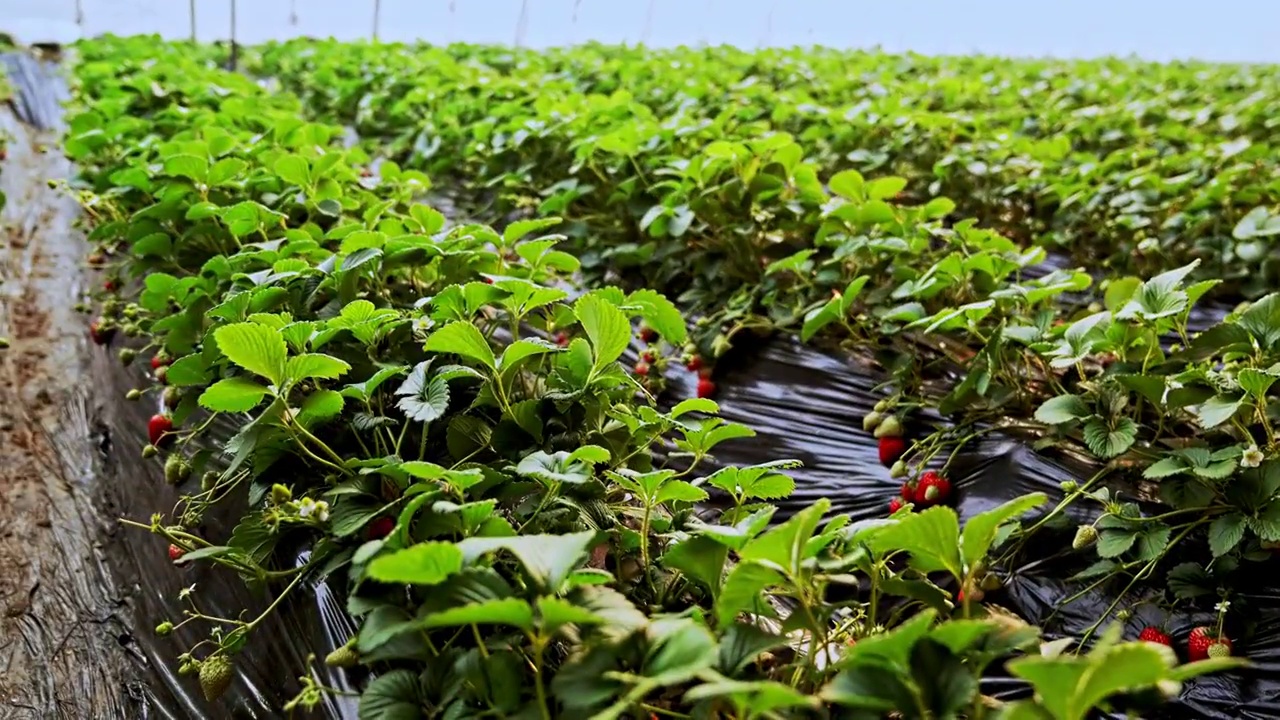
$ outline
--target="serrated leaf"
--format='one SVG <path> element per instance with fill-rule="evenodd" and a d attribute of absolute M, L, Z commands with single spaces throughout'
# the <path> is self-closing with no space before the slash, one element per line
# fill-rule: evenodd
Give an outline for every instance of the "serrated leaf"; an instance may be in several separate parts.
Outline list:
<path fill-rule="evenodd" d="M 472 537 L 464 539 L 456 544 L 463 554 L 466 563 L 470 563 L 482 555 L 499 550 L 505 550 L 516 556 L 532 581 L 548 592 L 557 592 L 570 573 L 581 565 L 591 547 L 595 545 L 596 532 L 589 531 L 560 535 L 541 534 L 510 537 Z"/>
<path fill-rule="evenodd" d="M 580 298 L 575 305 L 574 312 L 590 340 L 593 353 L 593 369 L 597 371 L 618 359 L 628 346 L 631 335 L 631 328 L 626 316 L 622 311 L 610 302 L 595 294 L 589 294 Z"/>
<path fill-rule="evenodd" d="M 686 342 L 687 330 L 683 315 L 669 299 L 653 290 L 643 289 L 632 293 L 627 297 L 626 304 L 640 307 L 640 316 L 647 325 L 659 333 L 662 338 L 672 345 L 679 346 Z"/>
<path fill-rule="evenodd" d="M 561 223 L 562 219 L 558 217 L 543 218 L 520 220 L 511 223 L 503 230 L 502 237 L 504 245 L 510 246 L 530 234 L 536 232 L 553 227 Z"/>
<path fill-rule="evenodd" d="M 169 365 L 166 375 L 166 383 L 175 387 L 189 387 L 206 385 L 212 378 L 204 356 L 200 354 L 194 354 L 179 358 Z"/>
<path fill-rule="evenodd" d="M 308 427 L 331 420 L 341 414 L 345 401 L 343 396 L 335 390 L 321 389 L 313 392 L 307 396 L 299 410 L 299 420 Z"/>
<path fill-rule="evenodd" d="M 563 352 L 562 348 L 555 344 L 539 339 L 521 339 L 507 346 L 498 363 L 498 367 L 504 371 L 508 370 L 524 359 L 541 354 Z"/>
<path fill-rule="evenodd" d="M 220 350 L 227 358 L 240 367 L 270 380 L 277 385 L 281 384 L 284 376 L 287 350 L 283 337 L 277 332 L 261 324 L 249 322 L 242 322 L 223 326 L 214 330 L 214 337 Z"/>
<path fill-rule="evenodd" d="M 421 720 L 424 700 L 421 683 L 416 673 L 408 670 L 392 670 L 375 677 L 360 696 L 358 712 L 358 720 Z"/>
<path fill-rule="evenodd" d="M 1114 427 L 1109 428 L 1106 422 L 1095 416 L 1085 423 L 1083 430 L 1083 436 L 1087 446 L 1094 455 L 1102 459 L 1110 459 L 1123 453 L 1131 447 L 1136 438 L 1138 428 L 1135 422 L 1128 417 L 1121 418 L 1116 422 Z"/>
<path fill-rule="evenodd" d="M 1241 407 L 1242 399 L 1226 395 L 1216 395 L 1195 409 L 1195 413 L 1201 426 L 1206 429 L 1215 427 L 1229 420 Z"/>
<path fill-rule="evenodd" d="M 1180 599 L 1189 599 L 1213 593 L 1214 585 L 1211 577 L 1199 563 L 1188 562 L 1177 565 L 1168 572 L 1168 584 L 1171 592 Z"/>
<path fill-rule="evenodd" d="M 1124 554 L 1134 545 L 1138 537 L 1137 533 L 1129 530 L 1108 529 L 1101 532 L 1096 547 L 1099 557 L 1106 558 L 1114 558 Z"/>
<path fill-rule="evenodd" d="M 1168 545 L 1173 529 L 1165 525 L 1157 525 L 1156 527 L 1146 530 L 1139 535 L 1137 541 L 1138 556 L 1140 560 L 1151 561 L 1163 555 Z"/>
<path fill-rule="evenodd" d="M 1060 395 L 1045 401 L 1035 412 L 1035 419 L 1046 424 L 1059 424 L 1089 417 L 1092 413 L 1083 399 L 1074 395 Z"/>
<path fill-rule="evenodd" d="M 436 585 L 462 569 L 463 554 L 453 543 L 433 541 L 417 544 L 391 553 L 378 556 L 367 566 L 366 575 L 381 582 L 403 584 L 426 585 Z"/>
<path fill-rule="evenodd" d="M 1164 458 L 1149 466 L 1143 472 L 1144 477 L 1148 479 L 1158 479 L 1186 472 L 1187 468 L 1181 459 L 1175 456 L 1170 456 Z"/>
<path fill-rule="evenodd" d="M 290 184 L 305 187 L 310 185 L 310 167 L 306 159 L 296 154 L 286 154 L 277 159 L 274 166 L 275 173 Z"/>
<path fill-rule="evenodd" d="M 337 379 L 350 370 L 350 365 L 344 361 L 325 354 L 313 353 L 305 353 L 288 359 L 286 366 L 286 377 L 291 381 L 295 382 L 312 378 L 329 379 Z"/>
<path fill-rule="evenodd" d="M 678 570 L 700 583 L 712 592 L 713 598 L 718 592 L 725 573 L 725 564 L 729 550 L 727 546 L 707 537 L 695 536 L 677 544 L 666 552 L 662 557 L 662 563 L 668 567 Z"/>
<path fill-rule="evenodd" d="M 433 332 L 426 341 L 425 349 L 430 352 L 450 353 L 479 362 L 492 371 L 496 369 L 496 360 L 491 347 L 477 328 L 468 321 L 455 321 Z"/>
<path fill-rule="evenodd" d="M 233 377 L 221 380 L 206 389 L 199 397 L 199 404 L 204 408 L 217 412 L 246 412 L 256 407 L 269 392 L 267 388 L 245 377 Z"/>
<path fill-rule="evenodd" d="M 183 177 L 198 183 L 203 183 L 207 180 L 209 168 L 208 160 L 200 156 L 188 154 L 178 154 L 167 157 L 164 162 L 164 170 L 166 174 L 178 177 Z"/>
<path fill-rule="evenodd" d="M 421 374 L 416 370 L 397 391 L 396 395 L 403 395 L 397 403 L 397 407 L 411 419 L 423 423 L 429 423 L 444 416 L 448 409 L 450 400 L 450 391 L 447 381 L 438 375 L 425 382 L 421 379 Z"/>
<path fill-rule="evenodd" d="M 223 158 L 217 162 L 210 168 L 207 176 L 208 184 L 214 186 L 221 185 L 236 180 L 241 173 L 248 167 L 248 163 L 237 158 Z M 212 213 L 204 217 L 211 217 Z"/>
<path fill-rule="evenodd" d="M 1241 388 L 1258 399 L 1263 399 L 1267 391 L 1276 380 L 1275 376 L 1253 368 L 1243 368 L 1236 376 Z"/>
<path fill-rule="evenodd" d="M 965 525 L 961 535 L 962 558 L 966 567 L 972 567 L 985 557 L 991 546 L 1001 525 L 1022 515 L 1047 501 L 1047 496 L 1043 493 L 1034 493 L 1011 500 L 997 507 L 974 516 Z"/>
<path fill-rule="evenodd" d="M 1209 525 L 1209 547 L 1214 557 L 1219 557 L 1231 551 L 1243 538 L 1246 525 L 1246 517 L 1237 513 L 1219 516 Z"/>
<path fill-rule="evenodd" d="M 955 511 L 948 507 L 938 506 L 901 518 L 874 530 L 868 542 L 873 551 L 881 553 L 903 550 L 911 553 L 913 566 L 924 572 L 944 570 L 959 578 L 964 576 L 963 563 L 960 552 L 960 528 Z"/>

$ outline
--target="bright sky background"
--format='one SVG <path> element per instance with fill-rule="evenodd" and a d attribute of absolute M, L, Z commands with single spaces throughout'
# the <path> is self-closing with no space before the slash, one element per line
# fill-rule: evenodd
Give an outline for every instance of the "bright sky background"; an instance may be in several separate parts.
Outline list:
<path fill-rule="evenodd" d="M 1133 54 L 1152 59 L 1194 58 L 1243 62 L 1280 62 L 1280 0 L 903 0 L 382 0 L 380 27 L 384 39 L 513 43 L 519 34 L 524 44 L 535 46 L 571 44 L 591 39 L 608 42 L 646 42 L 652 45 L 727 43 L 741 46 L 810 44 L 956 54 L 977 52 L 1002 55 L 1080 57 Z M 108 31 L 124 34 L 159 32 L 173 38 L 190 34 L 188 3 L 181 0 L 78 0 L 84 23 L 76 24 L 77 0 L 0 0 L 0 26 L 26 40 L 71 38 Z M 298 35 L 368 37 L 373 30 L 373 0 L 238 0 L 238 36 L 247 42 Z M 228 36 L 230 0 L 196 0 L 198 33 L 203 40 Z M 527 9 L 523 32 L 519 32 L 523 4 Z"/>

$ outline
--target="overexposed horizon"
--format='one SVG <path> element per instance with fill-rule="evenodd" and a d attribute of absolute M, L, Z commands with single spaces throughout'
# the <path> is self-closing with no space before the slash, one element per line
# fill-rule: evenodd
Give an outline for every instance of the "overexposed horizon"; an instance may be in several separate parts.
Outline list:
<path fill-rule="evenodd" d="M 1196 0 L 940 0 L 611 0 L 380 0 L 378 28 L 382 40 L 514 44 L 535 47 L 571 45 L 591 41 L 659 46 L 726 44 L 742 47 L 812 45 L 953 55 L 964 54 L 1076 58 L 1132 56 L 1161 61 L 1193 59 L 1223 62 L 1280 63 L 1280 44 L 1274 41 L 1275 28 L 1280 27 L 1280 0 L 1219 0 L 1211 4 Z M 190 36 L 189 3 L 182 0 L 0 0 L 0 28 L 27 42 L 50 40 L 65 42 L 108 32 L 125 35 L 157 33 L 175 39 Z M 245 44 L 301 36 L 355 39 L 373 36 L 374 0 L 237 0 L 236 38 Z M 202 40 L 226 39 L 230 34 L 230 0 L 195 0 L 197 37 Z"/>

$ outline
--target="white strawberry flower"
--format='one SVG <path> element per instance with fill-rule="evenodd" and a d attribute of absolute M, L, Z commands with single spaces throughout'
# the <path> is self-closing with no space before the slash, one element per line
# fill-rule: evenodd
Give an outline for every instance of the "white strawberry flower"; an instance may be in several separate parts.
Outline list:
<path fill-rule="evenodd" d="M 309 497 L 304 497 L 298 504 L 298 515 L 303 518 L 309 518 L 318 510 L 318 503 L 313 499 Z"/>
<path fill-rule="evenodd" d="M 1242 467 L 1254 468 L 1258 467 L 1263 461 L 1265 457 L 1256 444 L 1252 444 L 1242 452 L 1241 463 Z"/>

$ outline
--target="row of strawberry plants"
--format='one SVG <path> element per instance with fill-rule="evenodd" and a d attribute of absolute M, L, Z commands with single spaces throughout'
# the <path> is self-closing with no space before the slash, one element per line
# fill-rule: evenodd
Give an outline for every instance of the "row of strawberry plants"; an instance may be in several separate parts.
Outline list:
<path fill-rule="evenodd" d="M 950 357 L 968 373 L 940 405 L 963 414 L 968 424 L 1013 415 L 1054 427 L 1046 442 L 1079 442 L 1110 467 L 1071 488 L 1065 503 L 1096 502 L 1097 521 L 1078 529 L 1077 550 L 1097 543 L 1098 561 L 1080 575 L 1093 583 L 1145 580 L 1167 572 L 1174 602 L 1228 592 L 1280 541 L 1271 386 L 1279 368 L 1274 338 L 1276 297 L 1268 296 L 1193 337 L 1188 327 L 1194 304 L 1223 278 L 1183 284 L 1199 270 L 1222 275 L 1221 264 L 1194 262 L 1148 279 L 1115 275 L 1104 278 L 1096 306 L 1073 316 L 1054 304 L 1057 295 L 1089 285 L 1083 273 L 1060 273 L 1035 283 L 1017 283 L 1017 274 L 1040 258 L 964 222 L 945 232 L 935 220 L 955 213 L 955 203 L 937 198 L 915 208 L 892 202 L 905 190 L 904 178 L 884 177 L 868 182 L 855 172 L 825 173 L 814 157 L 831 157 L 830 149 L 811 150 L 713 102 L 683 107 L 670 120 L 649 111 L 670 100 L 671 75 L 655 70 L 671 56 L 641 57 L 632 95 L 591 96 L 610 75 L 573 63 L 599 61 L 612 71 L 628 50 L 592 48 L 545 56 L 481 48 L 401 54 L 374 46 L 294 44 L 266 49 L 264 67 L 321 102 L 311 112 L 330 113 L 375 134 L 373 148 L 387 137 L 416 137 L 425 124 L 434 169 L 465 168 L 510 194 L 507 211 L 555 180 L 539 208 L 573 215 L 569 235 L 600 276 L 640 267 L 642 282 L 680 291 L 687 307 L 706 313 L 698 351 L 718 355 L 739 330 L 764 326 L 796 329 L 805 340 L 824 327 L 861 346 L 906 328 L 958 342 L 968 351 Z M 1167 127 L 1187 97 L 1175 94 L 1162 111 L 1118 123 L 1125 106 L 1088 113 L 1087 136 L 1095 149 L 1123 140 L 1134 157 L 1162 157 L 1158 172 L 1186 175 L 1175 163 L 1195 158 L 1199 175 L 1168 184 L 1168 202 L 1222 219 L 1219 200 L 1265 201 L 1270 191 L 1254 182 L 1269 166 L 1231 160 L 1252 142 L 1265 151 L 1265 98 L 1246 70 L 1219 67 L 1213 76 L 1248 89 L 1204 117 L 1218 124 L 1198 138 Z M 881 439 L 881 456 L 894 476 L 905 476 L 904 500 L 939 491 L 925 465 L 967 426 L 903 443 L 898 416 L 922 401 L 923 367 L 916 363 L 898 375 L 903 395 L 882 426 L 878 411 L 866 423 Z M 1171 511 L 1156 517 L 1098 487 L 1108 476 L 1137 470 Z M 1170 252 L 1145 266 L 1163 270 L 1171 258 L 1197 255 L 1198 229 L 1183 220 L 1164 220 Z M 1088 163 L 1104 185 L 1137 189 L 1126 153 L 1113 154 L 1114 166 L 1075 154 L 1070 161 Z M 679 68 L 697 82 L 736 71 L 713 55 L 691 56 Z M 1277 229 L 1268 215 L 1250 210 L 1250 219 L 1230 219 L 1237 240 L 1254 242 Z M 1171 67 L 1157 73 L 1167 91 L 1170 79 L 1202 76 L 1204 67 Z M 876 148 L 895 169 L 915 162 L 891 144 Z M 1054 170 L 1041 164 L 1019 181 L 1055 183 Z M 1238 130 L 1249 138 L 1244 147 L 1205 149 Z M 434 77 L 401 70 L 430 57 Z M 980 143 L 988 158 L 1020 143 Z M 1010 114 L 998 99 L 974 109 Z M 1102 193 L 1088 204 L 1121 209 Z M 827 134 L 796 127 L 819 146 Z M 737 99 L 746 107 L 758 102 L 750 89 Z M 1244 122 L 1221 107 L 1247 108 Z M 1085 224 L 1107 226 L 1108 217 L 1091 215 Z M 1205 179 L 1216 200 L 1196 194 Z M 1083 108 L 1100 100 L 1086 92 Z M 899 345 L 899 356 L 918 357 Z"/>
<path fill-rule="evenodd" d="M 1077 259 L 1144 274 L 1201 259 L 1204 276 L 1224 279 L 1232 293 L 1261 296 L 1280 278 L 1280 264 L 1265 239 L 1280 232 L 1279 200 L 1270 145 L 1280 89 L 1268 68 L 1127 62 L 1011 61 L 987 58 L 928 58 L 828 51 L 640 50 L 594 46 L 539 52 L 480 46 L 396 49 L 375 45 L 295 41 L 262 49 L 260 71 L 280 79 L 313 106 L 373 137 L 391 141 L 397 160 L 428 163 L 433 170 L 457 171 L 458 181 L 506 187 L 512 204 L 539 203 L 555 212 L 573 200 L 587 216 L 610 204 L 635 222 L 652 208 L 672 217 L 675 226 L 717 222 L 691 203 L 689 193 L 666 192 L 660 183 L 683 176 L 681 161 L 716 138 L 750 139 L 767 130 L 792 133 L 805 147 L 805 158 L 833 171 L 849 168 L 868 174 L 895 174 L 910 180 L 907 197 L 920 204 L 939 194 L 957 200 L 959 217 L 971 217 L 1021 242 L 1066 250 Z M 648 233 L 661 252 L 668 229 L 664 222 Z M 598 186 L 592 163 L 605 172 L 607 189 Z M 626 187 L 637 180 L 658 190 Z"/>
<path fill-rule="evenodd" d="M 672 344 L 685 339 L 681 315 L 655 291 L 600 288 L 572 300 L 555 285 L 578 265 L 536 221 L 511 223 L 500 233 L 478 224 L 444 230 L 444 217 L 415 200 L 429 185 L 424 175 L 405 171 L 368 176 L 363 152 L 341 148 L 338 128 L 301 120 L 296 98 L 272 93 L 184 48 L 112 42 L 86 45 L 64 149 L 81 171 L 74 185 L 108 282 L 92 335 L 101 345 L 123 341 L 122 360 L 151 356 L 152 378 L 132 396 L 159 392 L 170 411 L 153 418 L 147 450 L 184 493 L 178 507 L 137 525 L 167 539 L 175 563 L 210 562 L 272 592 L 271 613 L 285 596 L 319 580 L 343 584 L 361 630 L 326 658 L 331 665 L 373 671 L 361 697 L 360 717 L 549 717 L 584 711 L 599 717 L 705 714 L 742 718 L 821 715 L 833 707 L 864 716 L 945 717 L 984 708 L 977 680 L 989 664 L 1036 645 L 1036 630 L 943 589 L 981 585 L 990 551 L 1042 497 L 1025 497 L 959 524 L 955 512 L 942 506 L 869 526 L 852 526 L 819 503 L 770 528 L 771 501 L 791 491 L 785 462 L 698 472 L 716 446 L 752 432 L 717 418 L 714 402 L 694 399 L 660 412 L 618 363 L 638 318 Z M 1120 642 L 1113 631 L 1087 655 L 1036 653 L 1007 662 L 1008 669 L 1036 686 L 1036 697 L 1003 706 L 1004 718 L 1078 718 L 1124 691 L 1149 688 L 1168 695 L 1182 679 L 1231 664 L 1223 659 L 1181 665 L 1160 645 Z M 179 672 L 196 673 L 210 701 L 232 682 L 234 659 L 254 638 L 263 616 L 218 618 L 201 611 L 198 587 L 156 629 L 183 644 Z M 209 507 L 248 500 L 248 510 L 235 529 L 194 530 Z M 285 708 L 314 707 L 331 688 L 310 668 L 298 668 L 302 690 Z M 829 590 L 867 579 L 871 594 L 856 601 L 830 601 Z M 691 512 L 712 489 L 731 499 L 711 520 Z M 239 429 L 225 442 L 210 435 L 213 417 L 231 419 Z M 305 563 L 295 567 L 277 550 L 309 547 Z M 678 464 L 655 463 L 657 446 Z M 545 338 L 566 332 L 564 347 Z"/>

